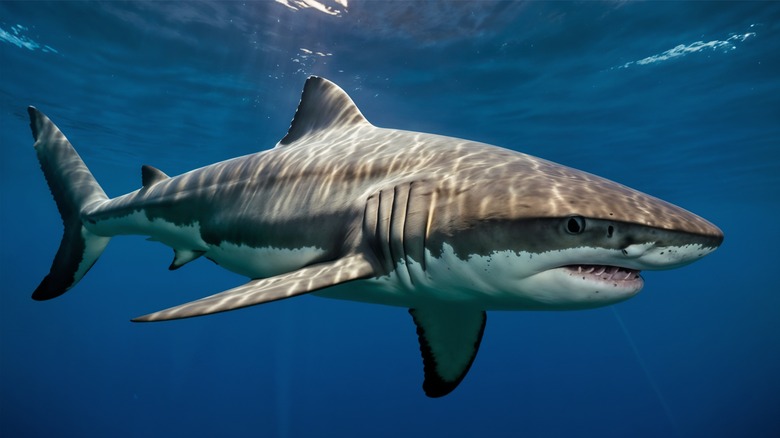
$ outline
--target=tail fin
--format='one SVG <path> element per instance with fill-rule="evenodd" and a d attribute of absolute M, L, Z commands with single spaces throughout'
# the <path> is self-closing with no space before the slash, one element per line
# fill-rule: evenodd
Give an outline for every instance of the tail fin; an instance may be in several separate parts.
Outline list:
<path fill-rule="evenodd" d="M 57 297 L 73 287 L 87 272 L 102 253 L 110 238 L 93 234 L 84 227 L 81 216 L 88 207 L 108 199 L 106 195 L 68 140 L 57 127 L 42 113 L 32 106 L 27 109 L 30 116 L 32 133 L 35 140 L 34 146 L 41 167 L 64 223 L 64 234 L 50 271 L 33 293 L 32 298 L 36 300 L 45 300 Z"/>

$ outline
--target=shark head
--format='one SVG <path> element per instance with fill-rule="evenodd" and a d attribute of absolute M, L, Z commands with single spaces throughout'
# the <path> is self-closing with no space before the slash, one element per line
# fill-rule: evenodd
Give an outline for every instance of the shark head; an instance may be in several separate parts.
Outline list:
<path fill-rule="evenodd" d="M 515 154 L 502 165 L 469 181 L 459 181 L 459 191 L 442 189 L 437 201 L 439 208 L 432 209 L 432 226 L 427 246 L 433 259 L 443 262 L 429 271 L 454 288 L 482 291 L 486 309 L 578 309 L 604 306 L 630 298 L 645 286 L 640 271 L 672 269 L 692 263 L 713 251 L 722 243 L 723 233 L 719 228 L 700 217 L 679 207 L 606 179 L 527 155 Z"/>

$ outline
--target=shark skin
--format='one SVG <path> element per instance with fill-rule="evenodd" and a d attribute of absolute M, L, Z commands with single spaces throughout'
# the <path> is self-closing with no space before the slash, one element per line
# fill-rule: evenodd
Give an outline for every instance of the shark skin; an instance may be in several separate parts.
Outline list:
<path fill-rule="evenodd" d="M 32 295 L 35 300 L 53 299 L 73 287 L 95 263 L 113 235 L 142 234 L 174 249 L 173 270 L 202 257 L 251 279 L 246 284 L 195 301 L 133 319 L 140 322 L 179 319 L 227 311 L 305 294 L 408 308 L 415 322 L 424 364 L 424 392 L 433 398 L 448 394 L 462 381 L 475 359 L 485 327 L 487 310 L 572 310 L 607 306 L 632 297 L 644 287 L 639 271 L 679 268 L 712 252 L 722 243 L 723 233 L 716 226 L 686 210 L 611 181 L 529 155 L 481 143 L 431 134 L 380 128 L 369 123 L 343 89 L 323 78 L 309 77 L 288 134 L 272 149 L 218 163 L 172 177 L 150 166 L 142 166 L 142 188 L 125 195 L 109 199 L 61 131 L 37 109 L 29 107 L 35 150 L 65 226 L 64 236 L 49 273 Z"/>

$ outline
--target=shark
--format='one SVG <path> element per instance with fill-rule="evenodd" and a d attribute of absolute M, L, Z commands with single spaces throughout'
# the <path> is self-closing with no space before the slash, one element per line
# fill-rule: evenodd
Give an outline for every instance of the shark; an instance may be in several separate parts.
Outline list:
<path fill-rule="evenodd" d="M 141 189 L 110 199 L 62 132 L 47 116 L 32 106 L 28 108 L 35 151 L 64 224 L 64 235 L 49 272 L 32 294 L 34 300 L 54 299 L 75 286 L 98 260 L 112 236 L 140 234 L 174 249 L 171 271 L 202 257 L 249 279 L 245 284 L 194 301 L 132 319 L 137 322 L 163 321 L 213 314 L 308 294 L 331 298 L 408 308 L 415 325 L 424 368 L 423 389 L 428 397 L 446 396 L 460 384 L 475 360 L 484 332 L 488 311 L 588 309 L 611 305 L 635 296 L 645 285 L 640 271 L 678 268 L 700 259 L 720 246 L 724 235 L 718 227 L 689 211 L 610 180 L 513 150 L 446 136 L 377 127 L 369 122 L 344 90 L 324 77 L 309 76 L 288 132 L 273 148 L 207 166 L 173 177 L 147 164 L 141 167 Z"/>

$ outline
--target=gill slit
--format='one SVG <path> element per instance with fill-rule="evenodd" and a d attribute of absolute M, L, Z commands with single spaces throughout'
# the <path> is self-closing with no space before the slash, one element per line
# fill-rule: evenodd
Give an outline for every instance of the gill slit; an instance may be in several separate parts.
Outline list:
<path fill-rule="evenodd" d="M 437 199 L 437 190 L 432 190 L 430 195 L 428 212 L 426 220 L 426 224 L 423 236 L 423 243 L 422 241 L 423 248 L 422 252 L 423 256 L 422 259 L 423 271 L 426 271 L 426 267 L 428 254 L 427 250 L 429 237 L 434 215 L 434 211 Z"/>
<path fill-rule="evenodd" d="M 414 287 L 415 283 L 413 274 L 410 269 L 411 261 L 409 257 L 409 250 L 407 247 L 407 232 L 406 228 L 408 223 L 409 205 L 411 201 L 412 197 L 413 181 L 408 186 L 406 202 L 404 206 L 403 218 L 404 218 L 400 237 L 401 241 L 401 247 L 404 253 L 405 265 L 409 278 L 410 284 Z"/>
<path fill-rule="evenodd" d="M 388 274 L 389 274 L 392 269 L 392 256 L 390 252 L 390 249 L 387 244 L 389 240 L 390 232 L 389 224 L 385 225 L 383 210 L 382 190 L 377 195 L 377 215 L 378 217 L 375 236 L 377 246 L 380 250 L 382 258 L 383 258 L 382 263 Z M 387 221 L 390 222 L 390 217 L 387 217 Z M 390 215 L 392 215 L 392 210 L 390 210 Z"/>

